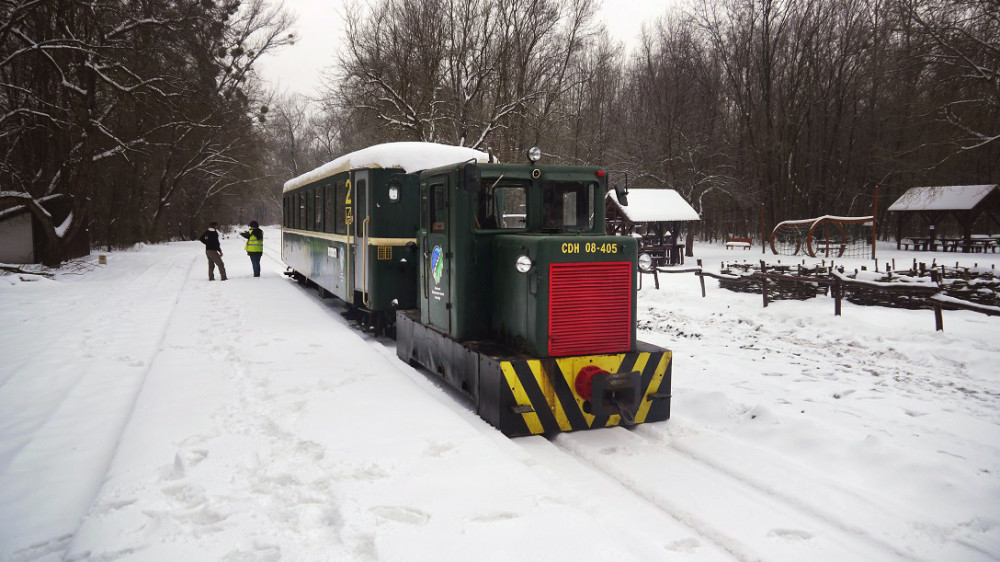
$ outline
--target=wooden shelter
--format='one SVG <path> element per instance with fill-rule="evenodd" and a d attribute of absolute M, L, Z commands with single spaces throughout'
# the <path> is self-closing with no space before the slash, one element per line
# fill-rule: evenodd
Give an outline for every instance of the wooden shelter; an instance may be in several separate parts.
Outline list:
<path fill-rule="evenodd" d="M 20 205 L 0 211 L 0 263 L 15 264 L 42 263 L 55 266 L 63 259 L 71 259 L 89 255 L 89 234 L 86 228 L 79 229 L 73 238 L 65 242 L 65 255 L 61 256 L 50 255 L 44 227 L 26 206 Z M 52 200 L 45 203 L 45 209 L 53 218 L 57 224 L 66 223 L 71 217 L 71 208 L 67 201 L 59 200 Z M 63 235 L 61 229 L 58 234 Z"/>
<path fill-rule="evenodd" d="M 606 200 L 607 233 L 612 235 L 633 236 L 639 241 L 639 252 L 653 255 L 655 265 L 673 265 L 683 263 L 684 243 L 677 243 L 688 222 L 700 220 L 700 216 L 683 198 L 676 190 L 661 188 L 656 189 L 631 189 L 627 196 L 628 205 L 624 206 L 620 204 L 614 191 L 609 191 Z"/>
<path fill-rule="evenodd" d="M 966 252 L 976 247 L 976 238 L 1000 232 L 1000 185 L 995 184 L 979 185 L 914 187 L 908 190 L 888 208 L 888 212 L 896 214 L 896 237 L 898 250 L 906 237 L 912 240 L 918 248 L 933 249 L 940 243 L 944 249 L 961 249 Z M 924 227 L 915 234 L 906 230 L 912 216 L 922 220 Z M 976 227 L 984 232 L 974 235 Z"/>

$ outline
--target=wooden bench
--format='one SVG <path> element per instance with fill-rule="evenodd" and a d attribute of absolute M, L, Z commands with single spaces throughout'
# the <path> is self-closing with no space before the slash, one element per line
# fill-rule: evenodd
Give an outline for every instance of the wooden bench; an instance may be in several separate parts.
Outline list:
<path fill-rule="evenodd" d="M 752 244 L 752 240 L 749 238 L 735 238 L 735 237 L 725 242 L 726 249 L 738 248 L 742 248 L 746 250 L 749 250 Z"/>

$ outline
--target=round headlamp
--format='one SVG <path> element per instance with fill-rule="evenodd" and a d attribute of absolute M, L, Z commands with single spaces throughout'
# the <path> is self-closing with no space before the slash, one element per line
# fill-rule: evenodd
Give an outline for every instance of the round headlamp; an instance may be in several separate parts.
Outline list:
<path fill-rule="evenodd" d="M 526 255 L 522 255 L 517 258 L 515 264 L 516 270 L 521 273 L 526 273 L 530 270 L 533 265 L 532 260 Z"/>
<path fill-rule="evenodd" d="M 542 153 L 539 147 L 532 147 L 528 149 L 527 154 L 528 157 L 531 162 L 534 163 L 541 159 Z"/>
<path fill-rule="evenodd" d="M 653 265 L 653 259 L 648 253 L 644 253 L 638 256 L 638 265 L 641 271 L 652 271 Z"/>

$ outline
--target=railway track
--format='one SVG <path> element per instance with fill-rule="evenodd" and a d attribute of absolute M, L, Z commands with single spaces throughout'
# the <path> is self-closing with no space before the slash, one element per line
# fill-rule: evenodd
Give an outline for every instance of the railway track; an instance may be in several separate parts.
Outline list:
<path fill-rule="evenodd" d="M 707 550 L 713 559 L 718 551 L 733 560 L 920 560 L 920 555 L 882 535 L 893 530 L 874 523 L 894 519 L 894 515 L 841 485 L 803 472 L 790 463 L 768 457 L 764 452 L 725 438 L 726 458 L 744 457 L 743 466 L 734 466 L 684 444 L 684 438 L 673 438 L 666 427 L 640 426 L 633 429 L 616 428 L 600 432 L 562 434 L 549 439 L 553 449 L 604 475 L 610 484 L 637 501 L 644 502 L 687 529 L 691 536 L 676 541 Z M 810 490 L 810 497 L 798 496 L 795 490 Z M 769 472 L 758 478 L 752 472 L 766 468 Z M 835 509 L 824 509 L 825 502 L 840 505 Z M 573 479 L 573 474 L 562 474 L 564 478 Z M 842 509 L 844 504 L 852 505 L 850 510 Z M 854 514 L 845 520 L 844 513 Z"/>

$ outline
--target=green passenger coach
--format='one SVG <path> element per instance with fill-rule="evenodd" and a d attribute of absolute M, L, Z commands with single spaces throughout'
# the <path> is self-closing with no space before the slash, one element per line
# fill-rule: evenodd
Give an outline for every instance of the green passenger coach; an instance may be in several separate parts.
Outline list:
<path fill-rule="evenodd" d="M 350 154 L 285 183 L 282 254 L 290 275 L 346 302 L 349 313 L 367 329 L 397 335 L 397 356 L 437 375 L 472 400 L 479 415 L 510 437 L 667 420 L 670 412 L 671 352 L 636 341 L 636 300 L 637 244 L 633 238 L 605 236 L 604 198 L 607 190 L 606 172 L 598 167 L 539 165 L 536 157 L 526 164 L 496 164 L 487 154 L 465 148 L 423 143 L 388 143 Z"/>

